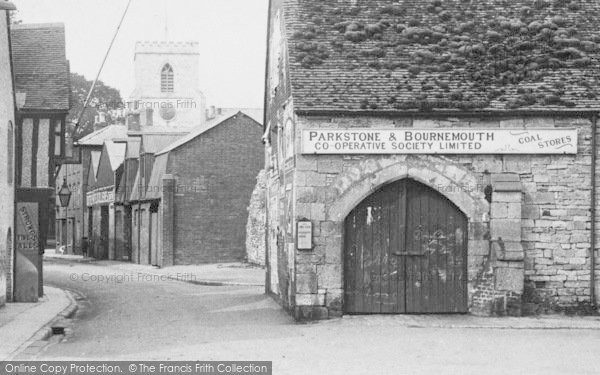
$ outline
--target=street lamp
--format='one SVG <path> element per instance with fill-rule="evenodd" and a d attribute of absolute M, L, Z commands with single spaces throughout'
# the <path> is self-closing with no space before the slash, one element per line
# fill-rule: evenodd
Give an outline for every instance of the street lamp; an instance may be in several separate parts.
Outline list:
<path fill-rule="evenodd" d="M 58 193 L 58 195 L 60 202 L 60 206 L 64 208 L 69 206 L 70 199 L 72 194 L 67 185 L 67 183 L 66 178 L 64 178 L 62 187 Z"/>

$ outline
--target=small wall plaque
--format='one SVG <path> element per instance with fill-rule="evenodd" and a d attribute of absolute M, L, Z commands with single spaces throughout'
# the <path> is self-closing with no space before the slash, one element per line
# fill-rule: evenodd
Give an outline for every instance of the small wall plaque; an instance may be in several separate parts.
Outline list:
<path fill-rule="evenodd" d="M 299 221 L 297 225 L 297 246 L 298 250 L 312 250 L 312 223 L 309 221 Z"/>

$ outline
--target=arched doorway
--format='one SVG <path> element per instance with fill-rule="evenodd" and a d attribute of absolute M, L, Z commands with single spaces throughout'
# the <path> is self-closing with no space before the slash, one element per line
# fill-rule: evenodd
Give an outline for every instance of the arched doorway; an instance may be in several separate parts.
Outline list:
<path fill-rule="evenodd" d="M 467 284 L 467 218 L 451 201 L 431 188 L 411 179 L 404 179 L 384 186 L 362 201 L 345 219 L 344 264 L 344 312 L 349 314 L 356 313 L 459 313 L 467 312 L 468 297 Z"/>

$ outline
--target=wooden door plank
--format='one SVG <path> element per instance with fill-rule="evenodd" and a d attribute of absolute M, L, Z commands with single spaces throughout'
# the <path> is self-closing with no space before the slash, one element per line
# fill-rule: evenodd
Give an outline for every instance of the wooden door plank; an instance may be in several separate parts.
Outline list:
<path fill-rule="evenodd" d="M 344 294 L 343 309 L 345 313 L 353 313 L 355 300 L 354 295 L 355 288 L 354 281 L 355 277 L 354 273 L 355 269 L 352 265 L 354 261 L 356 251 L 355 234 L 355 219 L 354 212 L 351 212 L 345 221 L 344 232 Z"/>
<path fill-rule="evenodd" d="M 417 247 L 415 234 L 418 228 L 420 218 L 418 212 L 419 203 L 416 196 L 414 187 L 412 183 L 407 183 L 407 187 L 406 191 L 407 201 L 405 221 L 406 225 L 405 253 L 414 253 Z M 417 301 L 417 296 L 416 283 L 418 282 L 418 278 L 416 274 L 416 270 L 414 266 L 414 262 L 411 257 L 405 256 L 404 258 L 406 265 L 406 293 L 406 312 L 411 313 L 418 312 Z"/>
<path fill-rule="evenodd" d="M 406 252 L 407 224 L 407 180 L 402 180 L 398 187 L 398 191 L 400 198 L 397 205 L 398 230 L 397 232 L 398 236 L 394 245 L 396 252 L 401 253 Z M 397 262 L 397 269 L 398 273 L 397 282 L 397 308 L 396 312 L 401 313 L 406 313 L 406 296 L 407 274 L 407 269 L 406 258 L 401 256 L 395 258 Z"/>
<path fill-rule="evenodd" d="M 381 295 L 380 300 L 381 304 L 380 309 L 380 313 L 391 313 L 395 312 L 396 299 L 394 295 L 395 263 L 391 248 L 392 244 L 392 235 L 390 231 L 393 219 L 393 212 L 395 203 L 398 199 L 397 190 L 397 184 L 392 184 L 386 188 L 386 192 L 380 206 L 381 213 L 379 233 L 382 248 L 381 257 L 381 278 L 380 291 Z"/>

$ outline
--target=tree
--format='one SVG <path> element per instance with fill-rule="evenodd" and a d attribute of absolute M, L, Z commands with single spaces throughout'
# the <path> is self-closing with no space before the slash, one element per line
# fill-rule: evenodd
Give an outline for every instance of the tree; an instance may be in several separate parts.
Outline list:
<path fill-rule="evenodd" d="M 78 140 L 93 131 L 94 119 L 97 114 L 99 109 L 103 111 L 119 109 L 123 107 L 121 96 L 118 90 L 109 86 L 105 85 L 102 81 L 98 81 L 95 87 L 90 101 L 82 119 L 79 127 L 74 135 L 74 140 Z M 71 73 L 71 86 L 72 96 L 71 94 L 72 107 L 67 118 L 67 122 L 76 122 L 83 108 L 87 96 L 93 82 L 88 80 L 82 75 L 75 73 Z"/>
<path fill-rule="evenodd" d="M 9 12 L 9 19 L 10 25 L 18 25 L 23 23 L 23 22 L 18 15 L 19 11 L 18 10 L 14 10 Z"/>

